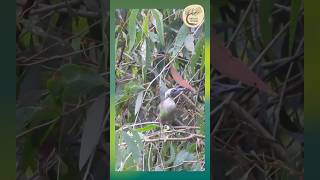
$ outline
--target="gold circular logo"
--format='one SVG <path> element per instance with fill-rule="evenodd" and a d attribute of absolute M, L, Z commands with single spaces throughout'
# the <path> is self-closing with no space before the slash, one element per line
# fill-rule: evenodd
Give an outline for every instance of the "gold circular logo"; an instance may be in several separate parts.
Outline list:
<path fill-rule="evenodd" d="M 204 10 L 202 6 L 200 5 L 190 5 L 186 7 L 183 12 L 183 20 L 184 24 L 188 26 L 189 27 L 194 28 L 198 26 L 203 22 L 204 18 Z"/>

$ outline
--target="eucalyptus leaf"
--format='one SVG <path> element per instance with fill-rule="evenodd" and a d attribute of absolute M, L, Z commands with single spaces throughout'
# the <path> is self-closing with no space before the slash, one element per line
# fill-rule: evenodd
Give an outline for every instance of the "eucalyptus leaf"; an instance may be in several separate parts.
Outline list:
<path fill-rule="evenodd" d="M 140 133 L 150 131 L 155 129 L 159 127 L 159 126 L 154 124 L 150 124 L 143 127 L 134 129 L 138 132 L 142 132 Z"/>
<path fill-rule="evenodd" d="M 205 38 L 204 35 L 201 35 L 195 47 L 195 53 L 192 55 L 191 60 L 191 69 L 193 74 L 195 73 L 196 65 L 196 64 L 200 57 L 203 53 L 204 49 Z M 202 61 L 204 61 L 203 59 Z"/>
<path fill-rule="evenodd" d="M 186 38 L 189 33 L 189 28 L 187 26 L 183 25 L 182 25 L 177 34 L 176 39 L 175 37 L 174 48 L 173 46 L 171 57 L 175 57 L 177 54 L 178 53 L 179 53 L 181 49 L 184 44 Z"/>
<path fill-rule="evenodd" d="M 84 95 L 89 92 L 92 92 L 95 88 L 102 87 L 105 83 L 104 79 L 98 74 L 90 69 L 89 68 L 73 64 L 68 64 L 62 66 L 53 76 L 52 78 L 47 81 L 47 86 L 49 91 L 54 97 L 59 99 L 65 102 L 76 103 L 81 95 Z"/>
<path fill-rule="evenodd" d="M 164 30 L 163 21 L 163 17 L 162 13 L 158 10 L 156 9 L 152 9 L 152 13 L 156 21 L 156 29 L 159 39 L 161 45 L 164 46 L 165 42 L 164 41 Z"/>
<path fill-rule="evenodd" d="M 143 102 L 143 96 L 144 92 L 142 90 L 140 93 L 139 91 L 137 98 L 136 97 L 135 108 L 135 114 L 136 116 L 138 112 L 139 112 Z"/>
<path fill-rule="evenodd" d="M 185 150 L 181 150 L 177 155 L 174 162 L 174 165 L 178 165 L 184 162 L 185 161 L 191 161 L 195 159 L 193 158 L 195 158 L 193 154 L 190 153 Z"/>
<path fill-rule="evenodd" d="M 294 42 L 294 39 L 296 31 L 297 24 L 298 22 L 299 12 L 301 4 L 301 0 L 292 0 L 291 3 L 290 20 L 289 40 L 289 54 L 292 54 Z"/>
<path fill-rule="evenodd" d="M 185 48 L 193 54 L 194 54 L 195 49 L 194 42 L 194 38 L 193 34 L 188 34 L 184 42 L 184 44 Z"/>
<path fill-rule="evenodd" d="M 136 23 L 137 15 L 139 11 L 138 9 L 133 9 L 130 11 L 130 15 L 128 19 L 128 27 L 129 41 L 128 52 L 132 52 L 131 51 L 135 43 L 136 39 Z"/>
<path fill-rule="evenodd" d="M 138 163 L 140 162 L 141 152 L 139 150 L 138 146 L 134 140 L 134 138 L 128 135 L 127 132 L 123 132 L 123 138 L 125 142 L 127 145 L 129 152 L 131 152 L 135 162 Z"/>
<path fill-rule="evenodd" d="M 95 149 L 97 144 L 98 144 L 102 131 L 104 116 L 106 98 L 104 94 L 101 94 L 101 95 L 97 97 L 95 101 L 88 110 L 86 114 L 86 120 L 84 124 L 83 133 L 82 133 L 80 150 L 79 163 L 79 169 L 81 170 L 92 154 Z"/>

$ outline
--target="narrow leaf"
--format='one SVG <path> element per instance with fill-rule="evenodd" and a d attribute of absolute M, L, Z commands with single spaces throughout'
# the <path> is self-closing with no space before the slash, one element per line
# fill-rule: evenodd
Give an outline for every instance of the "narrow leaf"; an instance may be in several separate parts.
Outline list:
<path fill-rule="evenodd" d="M 192 91 L 195 92 L 195 89 L 185 80 L 181 77 L 181 76 L 173 66 L 171 66 L 170 71 L 171 74 L 173 78 L 179 85 Z"/>
<path fill-rule="evenodd" d="M 296 27 L 298 22 L 299 11 L 301 3 L 301 0 L 292 0 L 291 3 L 290 19 L 290 23 L 289 38 L 289 54 L 292 54 L 293 49 L 294 39 L 296 31 Z"/>
<path fill-rule="evenodd" d="M 137 114 L 140 110 L 141 106 L 143 102 L 143 94 L 144 94 L 142 90 L 141 93 L 140 91 L 136 99 L 135 106 L 135 115 L 137 115 Z"/>
<path fill-rule="evenodd" d="M 87 161 L 92 154 L 95 149 L 95 148 L 99 141 L 100 136 L 102 131 L 102 127 L 104 118 L 105 103 L 106 99 L 104 94 L 103 94 L 99 96 L 98 96 L 96 100 L 91 106 L 88 110 L 86 116 L 86 121 L 84 124 L 84 126 L 81 141 L 80 153 L 79 160 L 79 169 L 81 170 L 84 166 Z"/>
<path fill-rule="evenodd" d="M 123 132 L 123 138 L 128 147 L 129 152 L 131 152 L 134 159 L 136 163 L 138 163 L 140 158 L 140 154 L 141 154 L 137 145 L 137 144 L 132 137 L 127 134 L 127 132 Z"/>
<path fill-rule="evenodd" d="M 191 60 L 191 66 L 192 72 L 194 75 L 195 71 L 196 66 L 195 66 L 198 60 L 203 53 L 204 49 L 204 44 L 205 40 L 204 35 L 201 35 L 195 47 L 195 53 L 192 55 Z M 203 56 L 202 58 L 204 58 Z"/>
<path fill-rule="evenodd" d="M 194 38 L 193 34 L 188 34 L 184 42 L 185 47 L 188 51 L 192 52 L 193 55 L 194 53 L 195 48 L 194 45 Z"/>
<path fill-rule="evenodd" d="M 170 158 L 164 163 L 167 165 L 168 165 L 174 162 L 175 158 L 176 158 L 176 154 L 175 149 L 172 143 L 170 145 Z"/>
<path fill-rule="evenodd" d="M 272 18 L 272 14 L 273 0 L 260 0 L 259 7 L 260 30 L 261 32 L 263 42 L 266 44 L 271 40 L 272 36 L 272 22 L 270 22 L 271 18 Z"/>
<path fill-rule="evenodd" d="M 190 161 L 194 160 L 194 155 L 184 150 L 181 150 L 177 155 L 175 161 L 174 160 L 174 165 L 178 165 L 184 162 L 185 161 Z"/>
<path fill-rule="evenodd" d="M 276 94 L 267 84 L 262 81 L 259 77 L 237 58 L 233 56 L 232 55 L 229 49 L 223 46 L 223 44 L 218 41 L 217 36 L 214 31 L 212 35 L 213 48 L 212 46 L 213 54 L 212 63 L 214 68 L 215 68 L 222 74 L 232 79 L 238 80 L 242 82 L 247 85 L 258 88 L 260 90 L 268 93 L 274 95 Z"/>
<path fill-rule="evenodd" d="M 149 13 L 144 17 L 142 25 L 143 31 L 145 36 L 148 37 L 149 35 L 148 36 L 149 32 Z"/>
<path fill-rule="evenodd" d="M 179 54 L 179 52 L 184 44 L 185 39 L 187 36 L 189 32 L 189 28 L 187 26 L 183 25 L 182 25 L 178 32 L 175 40 L 174 47 L 173 46 L 171 57 L 175 57 L 178 52 Z"/>
<path fill-rule="evenodd" d="M 146 41 L 146 67 L 144 68 L 148 69 L 150 66 L 152 59 L 151 60 L 152 56 L 152 55 L 154 48 L 154 44 L 151 39 L 147 38 Z"/>
<path fill-rule="evenodd" d="M 138 11 L 138 9 L 132 9 L 130 15 L 128 19 L 128 27 L 129 41 L 128 52 L 132 52 L 131 51 L 135 43 L 136 37 L 136 22 Z"/>
<path fill-rule="evenodd" d="M 154 124 L 151 124 L 147 125 L 143 127 L 135 129 L 137 131 L 142 133 L 143 132 L 150 131 L 155 129 L 159 127 L 159 126 Z"/>
<path fill-rule="evenodd" d="M 153 15 L 156 21 L 156 29 L 160 42 L 160 43 L 163 47 L 165 43 L 164 42 L 164 32 L 163 21 L 163 17 L 162 13 L 158 10 L 157 9 L 153 9 L 152 12 Z"/>

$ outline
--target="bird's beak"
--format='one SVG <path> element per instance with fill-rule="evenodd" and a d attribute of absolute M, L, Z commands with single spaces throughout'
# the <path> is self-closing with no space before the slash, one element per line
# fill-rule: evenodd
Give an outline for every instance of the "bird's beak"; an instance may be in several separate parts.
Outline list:
<path fill-rule="evenodd" d="M 176 87 L 172 93 L 173 97 L 174 96 L 180 95 L 178 94 L 185 92 L 183 91 L 187 91 L 187 89 L 182 87 Z"/>

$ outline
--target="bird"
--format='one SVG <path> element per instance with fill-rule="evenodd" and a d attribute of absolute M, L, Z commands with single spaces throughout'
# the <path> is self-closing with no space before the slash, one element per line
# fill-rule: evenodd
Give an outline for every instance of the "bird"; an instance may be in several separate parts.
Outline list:
<path fill-rule="evenodd" d="M 167 91 L 165 87 L 160 88 L 160 97 L 161 101 L 159 105 L 159 117 L 160 125 L 167 125 L 171 126 L 173 125 L 175 121 L 175 117 L 177 110 L 177 105 L 174 100 L 173 98 L 182 93 L 187 89 L 179 87 L 178 87 L 167 89 Z M 164 92 L 164 96 L 163 94 Z"/>

